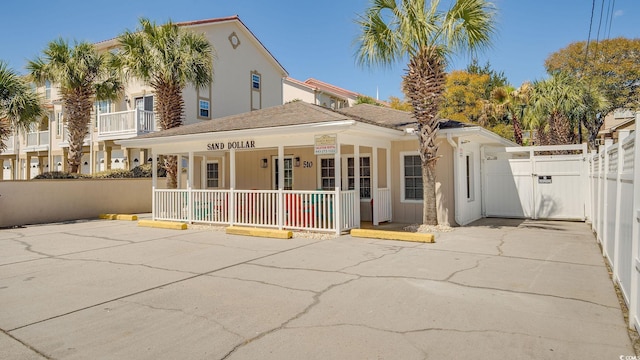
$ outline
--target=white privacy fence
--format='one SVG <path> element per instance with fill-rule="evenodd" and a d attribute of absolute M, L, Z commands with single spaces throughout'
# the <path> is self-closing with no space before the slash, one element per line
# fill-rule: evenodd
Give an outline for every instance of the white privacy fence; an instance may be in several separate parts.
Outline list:
<path fill-rule="evenodd" d="M 640 267 L 640 234 L 639 230 L 640 212 L 640 145 L 640 136 L 637 131 L 629 135 L 621 131 L 619 142 L 614 144 L 608 143 L 589 157 L 590 181 L 591 213 L 592 227 L 602 247 L 603 253 L 612 269 L 614 281 L 618 283 L 630 313 L 629 320 L 629 325 L 640 330 L 640 279 L 639 275 Z M 636 124 L 640 119 L 640 113 L 636 114 Z"/>
<path fill-rule="evenodd" d="M 336 201 L 336 191 L 242 190 L 177 190 L 155 189 L 153 199 L 153 217 L 157 220 L 180 221 L 215 224 L 269 227 L 273 228 L 312 231 L 341 232 L 360 226 L 360 218 L 358 205 L 360 200 L 355 190 L 341 191 L 339 205 Z"/>

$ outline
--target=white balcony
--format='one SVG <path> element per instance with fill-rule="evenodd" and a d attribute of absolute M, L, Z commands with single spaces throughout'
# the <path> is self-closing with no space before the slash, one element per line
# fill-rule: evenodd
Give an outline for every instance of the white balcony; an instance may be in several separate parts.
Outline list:
<path fill-rule="evenodd" d="M 27 133 L 26 138 L 26 142 L 25 151 L 45 151 L 49 149 L 49 143 L 50 136 L 49 138 L 50 131 L 37 131 L 33 132 Z"/>
<path fill-rule="evenodd" d="M 153 112 L 140 109 L 112 113 L 100 114 L 98 118 L 98 140 L 110 140 L 130 138 L 155 131 L 155 117 Z"/>
<path fill-rule="evenodd" d="M 4 155 L 8 155 L 15 154 L 15 138 L 12 134 L 12 136 L 9 136 L 4 142 L 6 146 L 6 150 L 5 150 L 1 153 Z"/>

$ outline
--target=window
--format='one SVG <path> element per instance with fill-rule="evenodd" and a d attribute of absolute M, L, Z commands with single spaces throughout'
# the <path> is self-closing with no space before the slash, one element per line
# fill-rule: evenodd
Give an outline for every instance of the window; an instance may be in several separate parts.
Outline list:
<path fill-rule="evenodd" d="M 320 160 L 320 171 L 321 175 L 320 176 L 321 186 L 322 190 L 335 190 L 336 185 L 335 182 L 335 158 L 324 158 Z"/>
<path fill-rule="evenodd" d="M 56 122 L 57 127 L 56 128 L 56 135 L 57 137 L 61 137 L 63 132 L 64 122 L 63 114 L 62 111 L 61 111 L 57 113 Z"/>
<path fill-rule="evenodd" d="M 474 200 L 474 196 L 473 175 L 473 158 L 471 154 L 465 155 L 465 167 L 466 189 L 466 196 L 467 200 L 472 201 Z"/>
<path fill-rule="evenodd" d="M 252 89 L 256 90 L 260 90 L 261 88 L 261 78 L 259 74 L 255 74 L 255 73 L 251 75 L 252 87 Z"/>
<path fill-rule="evenodd" d="M 207 188 L 218 188 L 219 186 L 219 164 L 216 162 L 210 162 L 206 164 L 206 180 Z"/>
<path fill-rule="evenodd" d="M 283 190 L 293 190 L 293 161 L 292 157 L 284 157 L 284 183 Z M 273 157 L 272 161 L 274 165 L 274 179 L 275 189 L 279 189 L 279 164 L 278 157 Z"/>
<path fill-rule="evenodd" d="M 370 157 L 360 157 L 360 198 L 364 198 L 367 199 L 371 197 L 371 174 Z M 354 161 L 354 157 L 347 158 L 347 168 L 348 186 L 349 190 L 355 189 L 355 180 Z"/>
<path fill-rule="evenodd" d="M 209 118 L 210 117 L 209 113 L 210 114 L 209 110 L 210 102 L 206 100 L 199 100 L 199 117 L 205 118 Z"/>
<path fill-rule="evenodd" d="M 415 200 L 419 201 L 423 200 L 423 191 L 422 172 L 421 159 L 419 155 L 403 155 L 403 178 L 404 184 L 403 195 L 403 200 Z"/>
<path fill-rule="evenodd" d="M 46 80 L 45 83 L 45 99 L 49 100 L 50 98 L 51 100 L 51 82 L 48 80 Z"/>
<path fill-rule="evenodd" d="M 146 111 L 154 111 L 154 104 L 153 95 L 145 95 L 147 96 L 136 97 L 134 100 L 135 108 L 138 109 L 142 109 Z"/>
<path fill-rule="evenodd" d="M 111 113 L 111 102 L 108 100 L 100 100 L 102 101 L 98 101 L 96 105 L 99 114 Z"/>

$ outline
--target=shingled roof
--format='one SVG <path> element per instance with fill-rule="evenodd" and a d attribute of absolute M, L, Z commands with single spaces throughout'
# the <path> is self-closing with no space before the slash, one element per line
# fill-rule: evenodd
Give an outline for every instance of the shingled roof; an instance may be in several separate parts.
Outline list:
<path fill-rule="evenodd" d="M 196 134 L 203 133 L 266 128 L 317 123 L 347 120 L 352 120 L 350 117 L 322 107 L 299 101 L 295 102 L 240 114 L 228 116 L 211 120 L 183 126 L 139 136 L 140 139 Z"/>
<path fill-rule="evenodd" d="M 379 106 L 368 104 L 359 104 L 352 107 L 336 110 L 338 112 L 360 121 L 371 123 L 377 125 L 390 127 L 402 130 L 406 128 L 414 128 L 417 122 L 412 113 L 404 111 L 392 109 L 387 107 Z M 440 120 L 440 129 L 451 128 L 458 128 L 476 126 L 474 125 L 446 119 Z"/>

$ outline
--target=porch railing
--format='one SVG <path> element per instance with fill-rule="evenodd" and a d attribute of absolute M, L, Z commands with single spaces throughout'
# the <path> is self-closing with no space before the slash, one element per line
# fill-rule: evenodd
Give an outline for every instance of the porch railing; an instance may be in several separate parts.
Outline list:
<path fill-rule="evenodd" d="M 114 138 L 131 137 L 155 131 L 155 117 L 153 111 L 146 111 L 142 109 L 131 110 L 111 113 L 100 114 L 98 117 L 98 137 L 103 139 L 108 138 Z"/>
<path fill-rule="evenodd" d="M 11 135 L 4 141 L 4 143 L 6 147 L 6 153 L 13 152 L 14 148 L 14 137 L 15 136 Z"/>
<path fill-rule="evenodd" d="M 27 147 L 31 147 L 48 146 L 49 144 L 49 131 L 41 131 L 37 132 L 31 132 L 27 134 L 27 140 L 26 145 Z"/>
<path fill-rule="evenodd" d="M 392 221 L 392 215 L 391 208 L 392 210 L 391 201 L 391 190 L 388 188 L 382 188 L 377 190 L 377 195 L 376 199 L 378 203 L 376 207 L 376 217 L 375 219 L 379 222 Z"/>
<path fill-rule="evenodd" d="M 341 192 L 340 230 L 336 228 L 338 214 L 335 210 L 336 191 L 307 191 L 249 190 L 178 190 L 154 189 L 153 216 L 157 220 L 180 221 L 215 224 L 254 226 L 309 231 L 335 232 L 360 227 L 359 209 L 359 200 L 354 190 Z"/>

